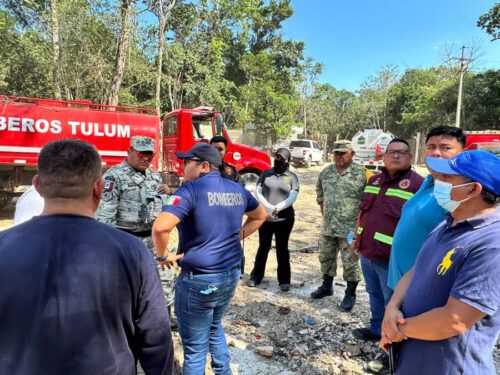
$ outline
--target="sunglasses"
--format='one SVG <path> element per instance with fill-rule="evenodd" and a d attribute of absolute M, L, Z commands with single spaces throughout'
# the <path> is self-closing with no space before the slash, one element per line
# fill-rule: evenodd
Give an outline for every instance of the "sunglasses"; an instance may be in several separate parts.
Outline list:
<path fill-rule="evenodd" d="M 134 149 L 134 150 L 137 154 L 139 158 L 149 160 L 153 159 L 155 155 L 155 153 L 150 151 L 138 151 Z"/>

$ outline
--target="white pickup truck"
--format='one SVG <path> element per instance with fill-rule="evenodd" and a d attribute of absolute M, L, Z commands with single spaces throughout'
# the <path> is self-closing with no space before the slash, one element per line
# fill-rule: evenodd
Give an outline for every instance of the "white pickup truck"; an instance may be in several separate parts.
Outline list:
<path fill-rule="evenodd" d="M 292 140 L 289 146 L 290 151 L 292 156 L 292 164 L 295 166 L 302 164 L 309 168 L 313 162 L 319 165 L 323 165 L 325 160 L 323 151 L 319 145 L 316 141 L 303 139 L 299 139 L 297 140 Z"/>

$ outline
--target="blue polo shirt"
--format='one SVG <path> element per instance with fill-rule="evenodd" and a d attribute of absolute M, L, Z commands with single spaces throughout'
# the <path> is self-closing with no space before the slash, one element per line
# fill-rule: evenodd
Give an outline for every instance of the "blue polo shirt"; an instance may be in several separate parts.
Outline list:
<path fill-rule="evenodd" d="M 463 334 L 439 341 L 429 341 L 409 339 L 399 344 L 399 355 L 396 366 L 396 374 L 404 375 L 441 374 L 452 375 L 457 374 L 490 375 L 495 373 L 492 351 L 500 330 L 500 209 L 495 212 L 469 219 L 450 227 L 452 220 L 451 215 L 432 232 L 424 244 L 415 264 L 415 271 L 402 304 L 402 311 L 405 317 L 414 317 L 435 308 L 444 306 L 450 296 L 488 315 Z"/>
<path fill-rule="evenodd" d="M 186 255 L 178 262 L 184 271 L 194 271 L 206 273 L 217 273 L 225 271 L 240 264 L 243 254 L 239 237 L 243 216 L 247 212 L 255 210 L 260 203 L 242 186 L 221 176 L 219 172 L 210 172 L 181 186 L 169 200 L 162 211 L 172 213 L 182 221 L 178 224 L 179 236 L 179 247 L 178 252 Z"/>
<path fill-rule="evenodd" d="M 396 228 L 393 238 L 389 263 L 388 278 L 388 286 L 394 290 L 402 276 L 413 267 L 418 254 L 424 242 L 431 231 L 444 219 L 446 212 L 437 202 L 433 195 L 434 183 L 433 177 L 430 174 L 424 181 L 420 188 L 414 196 L 404 204 L 401 217 Z"/>

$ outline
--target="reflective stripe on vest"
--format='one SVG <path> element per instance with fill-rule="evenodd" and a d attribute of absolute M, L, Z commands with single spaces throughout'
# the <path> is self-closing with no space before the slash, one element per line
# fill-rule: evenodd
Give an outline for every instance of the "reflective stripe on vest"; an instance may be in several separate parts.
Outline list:
<path fill-rule="evenodd" d="M 358 227 L 357 230 L 357 234 L 360 235 L 363 231 L 363 227 Z"/>
<path fill-rule="evenodd" d="M 380 191 L 380 187 L 370 186 L 369 185 L 365 187 L 364 191 L 365 193 L 378 194 Z"/>
<path fill-rule="evenodd" d="M 393 237 L 383 234 L 379 232 L 375 232 L 374 239 L 380 242 L 390 245 L 392 245 L 393 239 Z"/>
<path fill-rule="evenodd" d="M 405 200 L 409 200 L 414 194 L 410 192 L 403 190 L 390 188 L 386 191 L 385 195 L 390 196 L 398 197 Z"/>

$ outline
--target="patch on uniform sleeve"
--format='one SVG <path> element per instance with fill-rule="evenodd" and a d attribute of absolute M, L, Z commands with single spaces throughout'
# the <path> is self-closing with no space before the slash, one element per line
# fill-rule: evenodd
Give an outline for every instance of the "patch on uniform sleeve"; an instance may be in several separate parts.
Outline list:
<path fill-rule="evenodd" d="M 104 183 L 104 192 L 111 192 L 113 189 L 115 185 L 115 182 L 110 180 L 105 180 Z"/>
<path fill-rule="evenodd" d="M 410 179 L 404 179 L 399 182 L 399 187 L 402 189 L 408 189 L 406 188 L 410 187 L 411 183 Z"/>
<path fill-rule="evenodd" d="M 104 179 L 104 187 L 101 198 L 103 201 L 107 202 L 111 200 L 113 195 L 112 194 L 113 190 L 116 185 L 116 183 L 113 176 L 106 176 Z"/>
<path fill-rule="evenodd" d="M 378 178 L 374 180 L 371 185 L 376 186 L 378 186 L 380 183 L 380 178 Z"/>
<path fill-rule="evenodd" d="M 179 205 L 181 201 L 181 197 L 179 196 L 171 195 L 167 200 L 165 205 L 168 206 L 177 206 Z"/>

